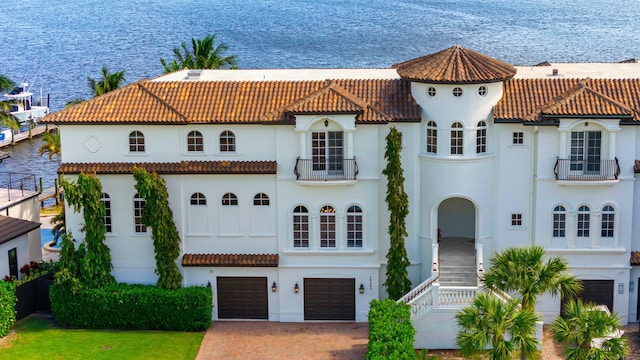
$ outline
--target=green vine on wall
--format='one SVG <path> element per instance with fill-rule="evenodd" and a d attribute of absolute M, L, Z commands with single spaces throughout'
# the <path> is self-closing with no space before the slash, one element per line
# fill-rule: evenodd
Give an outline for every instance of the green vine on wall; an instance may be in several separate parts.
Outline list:
<path fill-rule="evenodd" d="M 388 230 L 390 237 L 390 246 L 387 255 L 386 279 L 384 285 L 390 298 L 396 300 L 400 298 L 410 290 L 411 284 L 408 278 L 408 272 L 407 268 L 410 264 L 405 246 L 405 239 L 408 235 L 406 228 L 406 218 L 409 213 L 409 200 L 404 188 L 404 178 L 401 160 L 402 142 L 402 134 L 393 126 L 386 138 L 385 159 L 388 161 L 383 173 L 387 178 L 386 200 L 390 218 Z"/>
<path fill-rule="evenodd" d="M 75 183 L 62 178 L 62 186 L 64 187 L 66 200 L 69 205 L 73 207 L 75 212 L 82 212 L 84 223 L 81 230 L 85 236 L 75 253 L 70 233 L 63 239 L 63 250 L 61 254 L 61 262 L 71 275 L 77 278 L 82 286 L 88 288 L 96 288 L 115 283 L 115 279 L 111 273 L 112 267 L 110 250 L 105 243 L 106 233 L 106 227 L 104 223 L 104 218 L 106 211 L 104 204 L 101 199 L 102 193 L 102 185 L 95 174 L 85 174 L 81 173 Z"/>
<path fill-rule="evenodd" d="M 169 206 L 168 195 L 165 181 L 156 173 L 149 173 L 145 169 L 134 167 L 133 174 L 136 181 L 136 189 L 145 202 L 142 212 L 142 223 L 151 227 L 156 261 L 156 272 L 158 276 L 157 286 L 166 289 L 177 289 L 181 287 L 182 276 L 175 261 L 180 253 L 180 239 L 177 228 L 174 222 L 172 210 Z"/>

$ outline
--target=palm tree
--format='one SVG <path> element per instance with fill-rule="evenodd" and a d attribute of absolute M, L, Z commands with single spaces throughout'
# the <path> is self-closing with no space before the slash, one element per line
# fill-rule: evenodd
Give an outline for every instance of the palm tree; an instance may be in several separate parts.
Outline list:
<path fill-rule="evenodd" d="M 124 70 L 111 73 L 107 66 L 103 65 L 100 72 L 101 78 L 98 80 L 92 79 L 94 78 L 87 77 L 88 85 L 91 89 L 95 97 L 102 95 L 110 91 L 114 90 L 118 88 L 122 85 L 125 80 L 124 76 L 125 72 Z"/>
<path fill-rule="evenodd" d="M 65 103 L 64 107 L 65 109 L 69 107 L 80 103 L 84 101 L 85 101 L 85 99 L 81 97 L 77 97 L 72 99 L 71 99 Z"/>
<path fill-rule="evenodd" d="M 52 218 L 51 217 L 50 223 L 55 226 L 50 230 L 54 237 L 52 243 L 57 243 L 60 237 L 66 233 L 65 214 L 64 206 L 62 206 L 60 212 Z"/>
<path fill-rule="evenodd" d="M 0 101 L 0 127 L 4 127 L 13 130 L 19 130 L 20 126 L 19 119 L 12 114 L 11 113 L 12 105 L 7 101 Z M 14 131 L 11 131 L 11 142 L 14 143 Z"/>
<path fill-rule="evenodd" d="M 237 68 L 237 60 L 235 56 L 222 56 L 228 50 L 228 46 L 222 43 L 215 45 L 215 34 L 210 34 L 202 39 L 191 38 L 191 49 L 188 48 L 186 43 L 182 41 L 181 48 L 177 47 L 173 49 L 175 59 L 168 63 L 163 59 L 159 59 L 162 65 L 165 73 L 168 73 L 183 69 L 204 69 Z"/>
<path fill-rule="evenodd" d="M 495 360 L 512 359 L 519 351 L 523 350 L 527 353 L 533 353 L 537 350 L 538 341 L 534 335 L 536 324 L 540 317 L 532 311 L 522 308 L 516 299 L 503 300 L 491 294 L 481 292 L 476 295 L 472 304 L 464 308 L 455 315 L 459 329 L 456 339 L 456 343 L 465 357 L 471 356 L 483 351 L 488 348 L 487 352 L 490 359 Z"/>
<path fill-rule="evenodd" d="M 554 340 L 568 345 L 565 350 L 566 360 L 593 360 L 597 359 L 608 360 L 615 360 L 624 358 L 628 351 L 627 339 L 618 334 L 618 325 L 621 318 L 616 314 L 611 314 L 607 311 L 603 311 L 592 304 L 585 304 L 580 299 L 570 301 L 566 304 L 564 316 L 558 316 L 551 326 Z"/>
<path fill-rule="evenodd" d="M 59 129 L 57 129 L 53 132 L 46 132 L 42 139 L 42 144 L 39 150 L 40 156 L 47 154 L 50 161 L 55 156 L 59 166 L 61 162 L 60 156 L 61 150 L 61 146 Z"/>
<path fill-rule="evenodd" d="M 13 81 L 6 77 L 0 74 L 0 91 L 5 91 L 11 89 L 15 86 L 15 83 Z"/>
<path fill-rule="evenodd" d="M 508 293 L 517 292 L 523 307 L 534 312 L 536 302 L 541 295 L 549 293 L 553 296 L 560 296 L 574 299 L 581 290 L 581 283 L 572 275 L 567 273 L 568 269 L 568 263 L 564 258 L 556 256 L 544 261 L 544 248 L 540 246 L 532 246 L 523 248 L 508 248 L 494 255 L 490 260 L 490 267 L 484 276 L 484 285 L 489 289 L 503 291 Z"/>

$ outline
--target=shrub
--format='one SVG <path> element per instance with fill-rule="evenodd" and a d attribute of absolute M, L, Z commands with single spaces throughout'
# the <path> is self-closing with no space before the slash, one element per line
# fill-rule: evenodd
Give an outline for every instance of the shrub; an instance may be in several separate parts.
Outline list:
<path fill-rule="evenodd" d="M 79 290 L 75 296 L 64 283 L 57 283 L 51 286 L 50 295 L 52 308 L 56 321 L 62 325 L 83 328 L 106 329 L 133 329 L 193 331 L 201 331 L 207 329 L 211 323 L 211 314 L 212 296 L 210 288 L 200 287 L 190 287 L 173 290 L 162 289 L 155 286 L 120 284 L 106 286 L 101 288 Z"/>
<path fill-rule="evenodd" d="M 368 317 L 369 323 L 369 333 L 368 352 L 366 358 L 368 360 L 395 359 L 399 360 L 410 359 L 415 359 L 415 351 L 413 346 L 415 331 L 410 319 L 410 307 L 404 304 L 399 304 L 390 299 L 380 300 L 373 299 L 370 304 L 370 309 Z"/>
<path fill-rule="evenodd" d="M 10 332 L 11 328 L 15 322 L 16 318 L 15 303 L 16 305 L 17 299 L 15 293 L 15 285 L 10 282 L 0 281 L 0 337 L 4 337 Z"/>

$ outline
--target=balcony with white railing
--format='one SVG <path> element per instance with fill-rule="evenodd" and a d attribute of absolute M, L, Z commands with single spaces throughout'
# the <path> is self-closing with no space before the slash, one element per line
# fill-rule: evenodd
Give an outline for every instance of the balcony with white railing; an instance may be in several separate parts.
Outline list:
<path fill-rule="evenodd" d="M 620 168 L 617 157 L 611 160 L 589 159 L 582 160 L 568 159 L 562 159 L 558 158 L 554 166 L 554 173 L 556 181 L 569 182 L 575 181 L 579 183 L 590 182 L 617 182 L 620 172 Z"/>
<path fill-rule="evenodd" d="M 298 182 L 325 183 L 339 182 L 343 184 L 345 182 L 354 182 L 357 180 L 358 168 L 355 158 L 351 159 L 305 159 L 297 158 L 294 173 Z"/>

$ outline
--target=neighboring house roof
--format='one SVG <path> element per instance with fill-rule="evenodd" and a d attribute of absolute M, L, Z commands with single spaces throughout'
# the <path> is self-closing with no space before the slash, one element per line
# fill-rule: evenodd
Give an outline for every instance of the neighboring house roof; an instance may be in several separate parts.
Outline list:
<path fill-rule="evenodd" d="M 220 267 L 277 267 L 279 260 L 279 254 L 184 254 L 182 258 L 182 266 L 187 267 L 197 267 L 202 266 L 211 267 L 215 266 Z"/>
<path fill-rule="evenodd" d="M 0 214 L 0 244 L 3 244 L 14 239 L 31 231 L 39 228 L 41 224 L 36 222 L 4 216 Z"/>
<path fill-rule="evenodd" d="M 297 113 L 341 113 L 356 114 L 357 123 L 385 123 L 391 121 L 420 121 L 420 109 L 410 95 L 410 82 L 402 79 L 353 79 L 293 81 L 163 81 L 157 79 L 153 81 L 141 81 L 113 91 L 101 96 L 78 104 L 45 117 L 41 120 L 46 123 L 65 124 L 121 124 L 125 123 L 148 124 L 195 124 L 199 123 L 214 124 L 224 123 L 251 124 L 294 124 L 293 115 Z"/>
<path fill-rule="evenodd" d="M 462 84 L 487 83 L 504 81 L 513 77 L 516 73 L 516 68 L 509 64 L 480 53 L 458 46 L 454 46 L 439 52 L 393 65 L 401 77 L 413 81 L 429 83 Z"/>
<path fill-rule="evenodd" d="M 504 95 L 494 108 L 494 118 L 496 122 L 517 122 L 532 123 L 543 122 L 549 118 L 592 117 L 605 118 L 609 117 L 631 122 L 640 120 L 640 99 L 637 95 L 640 91 L 640 79 L 591 79 L 556 78 L 552 79 L 512 79 L 504 83 Z"/>
<path fill-rule="evenodd" d="M 107 163 L 64 163 L 58 168 L 58 173 L 64 174 L 94 173 L 99 174 L 131 174 L 134 167 L 143 168 L 150 172 L 155 172 L 159 174 L 276 174 L 277 170 L 277 163 L 274 161 L 180 161 L 182 162 L 152 163 L 125 163 L 121 162 Z"/>

